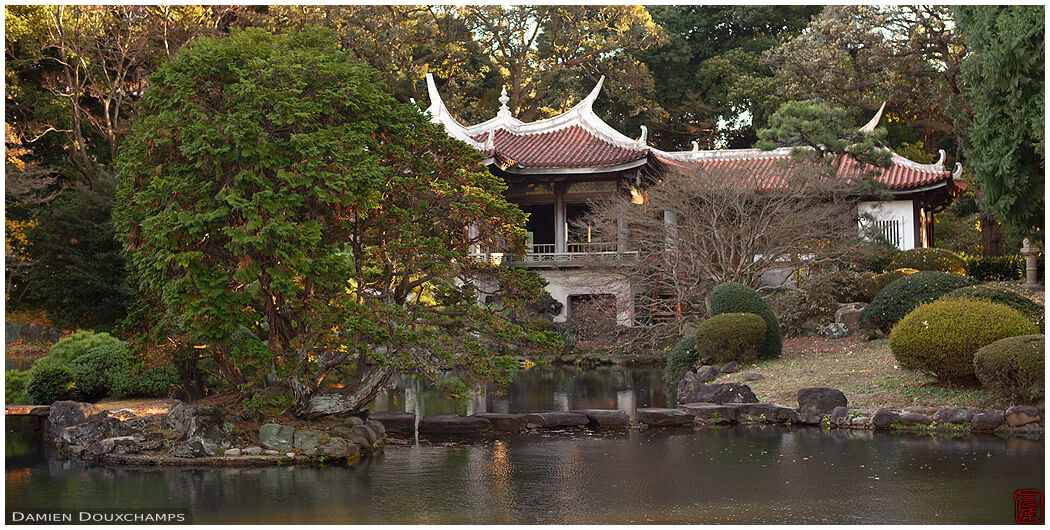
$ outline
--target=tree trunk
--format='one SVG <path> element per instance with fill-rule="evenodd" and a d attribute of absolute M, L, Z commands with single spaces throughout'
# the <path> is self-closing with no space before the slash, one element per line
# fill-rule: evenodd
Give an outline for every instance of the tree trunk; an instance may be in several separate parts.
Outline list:
<path fill-rule="evenodd" d="M 1000 256 L 1004 255 L 1001 225 L 996 219 L 986 212 L 980 212 L 979 217 L 982 241 L 982 256 L 987 257 Z"/>
<path fill-rule="evenodd" d="M 296 396 L 297 405 L 292 409 L 295 415 L 302 418 L 310 418 L 323 416 L 358 412 L 370 403 L 389 380 L 395 371 L 391 368 L 377 366 L 350 392 L 344 392 L 339 389 L 320 389 L 301 397 L 305 398 L 300 403 L 300 396 Z"/>

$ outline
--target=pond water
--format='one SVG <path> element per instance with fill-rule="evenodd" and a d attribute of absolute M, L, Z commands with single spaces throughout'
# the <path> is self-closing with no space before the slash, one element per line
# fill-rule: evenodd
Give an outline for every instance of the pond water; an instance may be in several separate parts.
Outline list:
<path fill-rule="evenodd" d="M 450 398 L 416 375 L 400 375 L 393 381 L 391 388 L 381 393 L 369 408 L 372 412 L 383 411 L 412 412 L 419 414 L 457 413 L 467 415 L 479 412 L 509 413 L 563 411 L 578 409 L 615 409 L 626 410 L 632 415 L 635 407 L 664 407 L 675 404 L 673 394 L 662 380 L 663 368 L 608 366 L 585 369 L 569 366 L 537 366 L 530 369 L 515 370 L 511 375 L 511 382 L 504 387 L 491 385 L 478 397 L 463 401 Z"/>
<path fill-rule="evenodd" d="M 347 523 L 351 524 L 412 523 L 814 523 L 968 523 L 1011 524 L 1013 519 L 1015 489 L 1044 488 L 1044 443 L 982 435 L 963 440 L 910 435 L 747 426 L 669 432 L 647 431 L 602 435 L 532 434 L 454 444 L 388 445 L 380 455 L 364 460 L 355 468 L 336 465 L 319 468 L 290 466 L 256 469 L 107 468 L 58 458 L 56 451 L 34 437 L 30 418 L 6 422 L 6 510 L 184 510 L 194 523 Z"/>

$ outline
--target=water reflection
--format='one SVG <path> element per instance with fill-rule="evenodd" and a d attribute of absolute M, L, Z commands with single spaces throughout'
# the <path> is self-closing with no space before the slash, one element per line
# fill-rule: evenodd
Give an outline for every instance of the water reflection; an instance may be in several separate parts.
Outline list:
<path fill-rule="evenodd" d="M 663 407 L 675 404 L 670 392 L 662 380 L 662 368 L 601 367 L 583 370 L 577 368 L 544 366 L 518 370 L 513 373 L 511 383 L 505 387 L 490 385 L 478 395 L 468 400 L 460 401 L 448 397 L 417 376 L 401 375 L 394 380 L 390 388 L 382 392 L 369 407 L 371 411 L 406 411 L 420 415 L 444 413 L 472 414 L 480 412 L 512 413 L 525 412 L 564 411 L 579 409 L 622 409 L 634 418 L 636 407 Z"/>
<path fill-rule="evenodd" d="M 104 468 L 64 459 L 8 428 L 5 499 L 8 509 L 53 508 L 179 508 L 191 511 L 195 523 L 499 524 L 510 523 L 578 524 L 583 523 L 762 523 L 865 524 L 950 523 L 1003 524 L 1012 522 L 1014 490 L 1042 487 L 1044 476 L 1044 443 L 979 435 L 965 439 L 844 431 L 823 432 L 815 428 L 799 429 L 754 425 L 676 433 L 649 431 L 610 435 L 514 436 L 450 446 L 430 445 L 388 446 L 380 456 L 362 461 L 355 469 L 332 465 L 324 468 L 284 467 L 256 469 L 162 469 Z"/>

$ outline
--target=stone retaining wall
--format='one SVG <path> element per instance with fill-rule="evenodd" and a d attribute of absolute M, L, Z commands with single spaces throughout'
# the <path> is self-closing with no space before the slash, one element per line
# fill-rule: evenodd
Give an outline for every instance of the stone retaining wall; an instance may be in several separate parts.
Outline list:
<path fill-rule="evenodd" d="M 21 337 L 26 342 L 37 342 L 56 343 L 63 335 L 61 329 L 54 327 L 47 327 L 36 324 L 24 324 L 16 322 L 5 321 L 5 344 L 13 342 Z"/>

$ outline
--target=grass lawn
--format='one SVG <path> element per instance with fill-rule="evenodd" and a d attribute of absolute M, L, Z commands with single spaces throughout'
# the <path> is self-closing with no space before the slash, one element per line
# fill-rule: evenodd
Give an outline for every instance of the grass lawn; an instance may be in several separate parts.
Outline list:
<path fill-rule="evenodd" d="M 889 348 L 888 339 L 867 341 L 862 337 L 851 336 L 843 339 L 830 339 L 815 337 L 785 339 L 781 358 L 742 367 L 740 371 L 720 377 L 713 383 L 740 382 L 741 373 L 752 372 L 762 375 L 764 379 L 746 382 L 761 402 L 773 402 L 792 407 L 797 406 L 797 390 L 808 387 L 828 387 L 840 389 L 846 396 L 850 407 L 869 409 L 916 406 L 926 407 L 965 406 L 988 408 L 1003 408 L 1012 405 L 977 387 L 964 387 L 944 385 L 918 372 L 900 369 Z"/>

